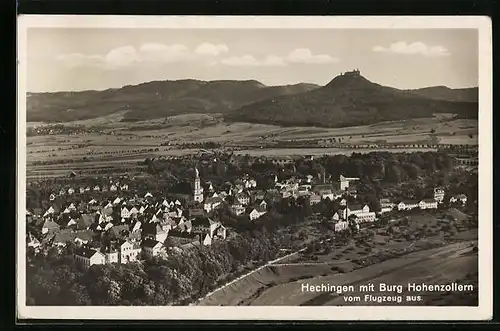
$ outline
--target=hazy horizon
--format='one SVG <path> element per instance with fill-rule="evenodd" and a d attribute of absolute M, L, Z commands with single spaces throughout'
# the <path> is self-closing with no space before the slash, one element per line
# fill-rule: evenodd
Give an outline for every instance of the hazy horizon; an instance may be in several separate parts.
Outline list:
<path fill-rule="evenodd" d="M 97 91 L 155 81 L 174 81 L 191 79 L 205 81 L 235 80 L 239 81 L 256 80 L 267 86 L 292 85 L 302 83 L 323 86 L 342 72 L 359 69 L 364 77 L 375 83 L 404 90 L 440 86 L 445 86 L 453 89 L 478 87 L 478 31 L 474 29 L 140 29 L 92 28 L 32 28 L 28 30 L 27 49 L 27 91 L 34 93 L 46 92 Z"/>
<path fill-rule="evenodd" d="M 232 80 L 224 79 L 204 80 L 192 78 L 184 78 L 186 79 L 168 80 L 169 79 L 161 80 L 156 80 L 146 81 L 134 84 L 128 84 L 120 86 L 100 89 L 63 90 L 49 91 L 26 91 L 31 94 L 56 93 L 79 92 L 98 92 L 110 90 L 114 90 L 122 88 L 128 86 L 135 86 L 148 83 L 162 81 L 177 81 L 175 82 L 184 81 L 200 81 L 209 83 L 212 82 L 218 82 L 225 81 L 236 82 L 255 81 L 267 87 L 289 86 L 302 84 L 315 85 L 319 87 L 324 87 L 327 83 L 322 85 L 314 83 L 302 82 L 288 84 L 278 85 L 267 85 L 260 81 L 253 79 L 234 79 Z M 466 89 L 478 88 L 478 85 L 473 86 L 455 87 L 451 87 L 444 85 L 438 85 L 426 86 L 408 89 L 403 89 L 393 86 L 385 85 L 383 86 L 394 88 L 401 90 L 413 90 L 429 88 L 438 87 L 443 87 L 455 90 Z M 362 77 L 364 75 L 361 73 Z M 373 81 L 372 81 L 374 83 L 378 83 Z"/>

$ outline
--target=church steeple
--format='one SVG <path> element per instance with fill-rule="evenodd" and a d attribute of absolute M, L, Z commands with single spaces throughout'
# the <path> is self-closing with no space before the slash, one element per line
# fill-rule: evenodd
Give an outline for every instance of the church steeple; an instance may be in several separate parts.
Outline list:
<path fill-rule="evenodd" d="M 193 197 L 195 202 L 203 202 L 203 188 L 201 187 L 200 180 L 199 172 L 197 168 L 195 168 L 195 173 L 194 188 Z"/>

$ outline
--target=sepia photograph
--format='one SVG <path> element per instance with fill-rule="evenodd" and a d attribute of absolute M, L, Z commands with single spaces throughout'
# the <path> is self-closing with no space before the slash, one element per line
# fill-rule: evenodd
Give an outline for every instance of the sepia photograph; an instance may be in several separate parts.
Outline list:
<path fill-rule="evenodd" d="M 492 96 L 491 21 L 479 17 L 247 17 L 21 16 L 18 21 L 18 109 L 17 302 L 19 318 L 86 319 L 277 319 L 289 320 L 402 319 L 489 319 L 492 313 Z"/>

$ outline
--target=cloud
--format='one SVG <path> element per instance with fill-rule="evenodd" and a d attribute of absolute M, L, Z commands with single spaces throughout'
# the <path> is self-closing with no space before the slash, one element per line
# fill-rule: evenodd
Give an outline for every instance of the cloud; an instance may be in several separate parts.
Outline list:
<path fill-rule="evenodd" d="M 227 46 L 223 44 L 213 45 L 215 44 L 206 43 L 202 43 L 195 49 L 195 53 L 198 54 L 203 55 L 207 55 L 216 56 L 222 53 L 227 53 L 229 50 Z"/>
<path fill-rule="evenodd" d="M 309 49 L 300 48 L 292 51 L 286 56 L 282 57 L 274 55 L 269 55 L 261 60 L 256 59 L 253 55 L 235 56 L 227 58 L 220 61 L 221 64 L 231 66 L 286 66 L 289 64 L 297 63 L 308 64 L 324 64 L 335 63 L 340 60 L 329 55 L 323 54 L 314 55 Z"/>
<path fill-rule="evenodd" d="M 257 60 L 254 56 L 250 55 L 244 55 L 242 56 L 234 56 L 223 59 L 220 62 L 221 64 L 229 66 L 285 66 L 286 64 L 283 58 L 274 55 L 270 55 L 261 60 Z"/>
<path fill-rule="evenodd" d="M 214 56 L 220 53 L 228 51 L 227 45 L 215 45 L 204 43 L 198 46 L 194 52 L 190 51 L 185 45 L 179 44 L 167 45 L 159 43 L 145 43 L 137 49 L 132 46 L 124 46 L 113 49 L 104 55 L 95 55 L 97 54 L 87 55 L 78 53 L 64 54 L 58 56 L 56 59 L 68 68 L 83 67 L 96 67 L 111 70 L 130 67 L 139 64 L 149 64 L 172 63 L 200 60 L 209 55 Z"/>
<path fill-rule="evenodd" d="M 192 55 L 189 50 L 185 45 L 177 44 L 172 45 L 168 45 L 152 43 L 148 43 L 143 45 L 139 48 L 138 57 L 138 62 L 159 62 L 168 63 L 184 61 L 192 59 Z"/>
<path fill-rule="evenodd" d="M 300 48 L 294 50 L 290 52 L 286 60 L 291 63 L 317 64 L 324 64 L 335 63 L 340 60 L 331 56 L 326 54 L 320 54 L 316 55 L 312 53 L 310 49 L 304 48 Z"/>
<path fill-rule="evenodd" d="M 409 44 L 403 41 L 392 43 L 389 47 L 375 46 L 372 51 L 379 52 L 392 53 L 410 55 L 422 55 L 428 57 L 440 57 L 449 56 L 450 52 L 445 47 L 441 46 L 433 46 L 431 47 L 422 42 L 414 42 Z"/>

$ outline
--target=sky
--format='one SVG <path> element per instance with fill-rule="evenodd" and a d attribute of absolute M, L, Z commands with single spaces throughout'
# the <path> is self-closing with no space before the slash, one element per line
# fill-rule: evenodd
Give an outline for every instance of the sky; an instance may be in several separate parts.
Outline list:
<path fill-rule="evenodd" d="M 453 88 L 473 87 L 478 85 L 478 31 L 474 29 L 169 29 L 65 28 L 29 28 L 27 35 L 27 54 L 20 59 L 27 61 L 27 91 L 34 92 L 101 90 L 157 80 L 197 79 L 202 80 L 257 80 L 269 86 L 308 83 L 324 85 L 342 72 L 359 69 L 364 77 L 378 84 L 404 89 L 443 85 Z"/>

